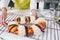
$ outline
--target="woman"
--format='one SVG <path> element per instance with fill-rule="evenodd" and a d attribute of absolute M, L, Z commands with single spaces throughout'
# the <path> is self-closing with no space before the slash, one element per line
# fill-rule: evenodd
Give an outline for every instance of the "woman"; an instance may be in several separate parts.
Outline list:
<path fill-rule="evenodd" d="M 13 0 L 14 2 L 14 7 L 17 9 L 23 10 L 31 8 L 30 9 L 31 11 L 33 16 L 37 17 L 37 9 L 36 11 L 37 5 L 36 6 L 37 0 Z M 2 13 L 0 17 L 1 21 L 0 19 L 0 23 L 4 25 L 4 26 L 8 26 L 7 25 L 5 21 L 7 14 L 7 8 L 10 1 L 11 0 L 1 0 L 1 9 Z"/>

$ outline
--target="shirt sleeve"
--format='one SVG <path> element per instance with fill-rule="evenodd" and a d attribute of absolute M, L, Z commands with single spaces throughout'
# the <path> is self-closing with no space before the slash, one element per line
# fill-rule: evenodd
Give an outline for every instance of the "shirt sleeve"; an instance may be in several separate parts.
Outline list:
<path fill-rule="evenodd" d="M 3 7 L 7 8 L 10 1 L 11 0 L 1 0 L 1 6 L 0 4 L 1 8 Z"/>
<path fill-rule="evenodd" d="M 31 0 L 30 5 L 30 10 L 35 9 L 37 9 L 37 3 L 36 5 L 37 1 L 38 0 Z"/>
<path fill-rule="evenodd" d="M 11 0 L 14 2 L 15 4 L 15 0 Z"/>

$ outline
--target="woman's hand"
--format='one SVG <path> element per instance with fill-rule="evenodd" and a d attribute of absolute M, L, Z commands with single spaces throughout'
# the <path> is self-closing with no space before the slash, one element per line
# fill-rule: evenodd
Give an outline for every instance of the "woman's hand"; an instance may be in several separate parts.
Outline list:
<path fill-rule="evenodd" d="M 3 7 L 2 9 L 2 13 L 1 17 L 2 23 L 1 21 L 2 25 L 4 25 L 6 27 L 7 27 L 7 23 L 5 22 L 7 15 L 7 9 Z"/>
<path fill-rule="evenodd" d="M 31 10 L 33 17 L 34 15 L 37 19 L 38 18 L 37 11 L 38 10 L 32 9 L 32 12 Z"/>
<path fill-rule="evenodd" d="M 3 24 L 6 28 L 8 25 L 5 21 L 5 18 L 3 16 L 2 19 L 2 26 Z"/>
<path fill-rule="evenodd" d="M 1 16 L 0 17 L 0 24 L 5 25 L 3 26 L 7 27 L 7 23 L 5 22 L 5 18 Z"/>

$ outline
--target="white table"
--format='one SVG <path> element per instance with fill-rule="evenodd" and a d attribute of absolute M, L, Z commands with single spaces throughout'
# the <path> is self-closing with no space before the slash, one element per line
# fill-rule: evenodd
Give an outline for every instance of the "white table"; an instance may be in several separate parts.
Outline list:
<path fill-rule="evenodd" d="M 41 39 L 41 40 L 60 40 L 60 26 L 53 20 L 52 19 L 50 20 L 50 19 L 46 19 L 47 27 L 44 33 L 42 33 L 42 35 L 34 35 L 34 36 L 30 36 L 30 38 L 36 39 L 36 40 L 40 40 Z M 12 21 L 15 17 L 17 17 L 17 15 L 9 15 L 7 17 L 6 22 L 9 23 L 9 21 Z M 0 29 L 1 29 L 0 32 L 1 33 L 1 30 L 7 31 L 7 29 L 1 25 L 0 25 Z M 18 15 L 18 16 L 20 16 Z"/>

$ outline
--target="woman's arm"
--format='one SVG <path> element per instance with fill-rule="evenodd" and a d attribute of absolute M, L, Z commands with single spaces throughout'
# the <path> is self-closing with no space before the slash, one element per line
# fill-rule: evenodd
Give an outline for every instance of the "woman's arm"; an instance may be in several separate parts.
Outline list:
<path fill-rule="evenodd" d="M 6 25 L 5 20 L 7 16 L 7 8 L 10 0 L 1 0 L 1 4 L 2 16 L 1 14 L 2 19 L 2 23 L 5 27 Z"/>
<path fill-rule="evenodd" d="M 7 8 L 10 0 L 1 0 L 1 4 L 2 16 L 5 16 L 3 17 L 7 16 Z"/>
<path fill-rule="evenodd" d="M 31 0 L 30 5 L 30 9 L 32 13 L 33 16 L 37 17 L 37 0 Z"/>
<path fill-rule="evenodd" d="M 1 8 L 5 7 L 6 8 L 7 8 L 10 1 L 11 0 L 1 0 Z"/>

